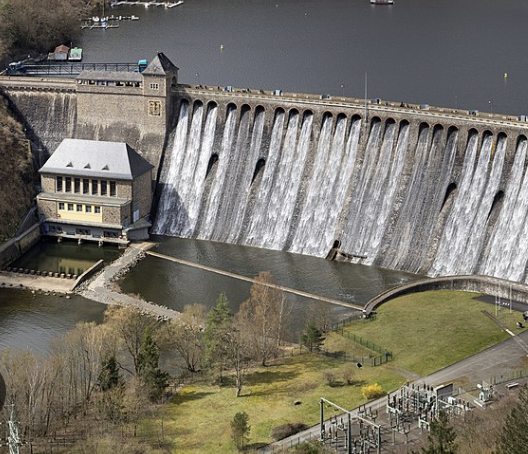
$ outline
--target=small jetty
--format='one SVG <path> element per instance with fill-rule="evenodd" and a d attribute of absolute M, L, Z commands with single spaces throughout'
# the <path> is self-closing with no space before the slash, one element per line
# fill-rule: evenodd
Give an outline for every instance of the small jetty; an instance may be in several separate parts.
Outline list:
<path fill-rule="evenodd" d="M 110 6 L 113 7 L 124 5 L 133 6 L 143 6 L 146 8 L 153 6 L 154 7 L 163 7 L 169 9 L 182 5 L 185 2 L 182 0 L 175 2 L 166 2 L 154 1 L 150 2 L 146 1 L 114 1 L 110 3 Z"/>

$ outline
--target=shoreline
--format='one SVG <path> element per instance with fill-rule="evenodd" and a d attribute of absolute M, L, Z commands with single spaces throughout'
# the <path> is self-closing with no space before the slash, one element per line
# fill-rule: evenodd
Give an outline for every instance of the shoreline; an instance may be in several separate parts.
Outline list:
<path fill-rule="evenodd" d="M 129 295 L 121 292 L 120 288 L 116 281 L 122 277 L 140 260 L 145 257 L 145 252 L 155 246 L 156 243 L 145 241 L 137 243 L 132 243 L 125 251 L 123 255 L 110 264 L 105 267 L 90 280 L 80 285 L 76 293 L 86 298 L 99 303 L 107 305 L 115 304 L 133 307 L 139 310 L 141 314 L 152 316 L 160 320 L 168 321 L 177 319 L 182 315 L 178 311 L 146 301 L 138 296 Z"/>

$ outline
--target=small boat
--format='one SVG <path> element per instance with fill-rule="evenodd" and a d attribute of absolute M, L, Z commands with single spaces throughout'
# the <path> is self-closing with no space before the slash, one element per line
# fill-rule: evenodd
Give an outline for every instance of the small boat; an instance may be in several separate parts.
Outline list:
<path fill-rule="evenodd" d="M 98 16 L 94 16 L 93 18 L 92 16 L 92 20 L 94 23 L 98 23 L 100 22 L 100 18 Z"/>
<path fill-rule="evenodd" d="M 136 21 L 140 19 L 138 18 L 140 17 L 133 15 L 129 18 L 133 21 Z"/>
<path fill-rule="evenodd" d="M 370 3 L 373 5 L 392 5 L 394 4 L 394 0 L 370 0 Z"/>

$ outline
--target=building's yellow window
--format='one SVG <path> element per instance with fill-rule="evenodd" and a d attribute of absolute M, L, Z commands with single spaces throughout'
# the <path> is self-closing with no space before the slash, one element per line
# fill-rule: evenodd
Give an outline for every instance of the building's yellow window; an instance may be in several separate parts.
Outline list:
<path fill-rule="evenodd" d="M 92 211 L 92 206 L 90 205 L 86 205 L 86 208 L 85 206 L 86 213 L 91 213 Z"/>
<path fill-rule="evenodd" d="M 59 210 L 65 210 L 65 203 L 61 202 L 59 202 Z"/>
<path fill-rule="evenodd" d="M 74 209 L 74 204 L 68 204 L 68 211 L 73 211 Z"/>

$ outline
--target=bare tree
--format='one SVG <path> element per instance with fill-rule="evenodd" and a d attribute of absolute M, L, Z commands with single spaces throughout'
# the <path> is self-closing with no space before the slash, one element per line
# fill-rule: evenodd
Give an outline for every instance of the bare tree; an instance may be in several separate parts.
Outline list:
<path fill-rule="evenodd" d="M 110 330 L 115 332 L 125 349 L 130 355 L 132 359 L 134 367 L 134 371 L 136 375 L 139 373 L 140 365 L 140 352 L 144 334 L 147 327 L 152 327 L 155 323 L 153 319 L 132 308 L 117 306 L 110 306 L 105 313 L 105 322 Z"/>
<path fill-rule="evenodd" d="M 198 372 L 202 366 L 204 347 L 202 337 L 206 321 L 206 308 L 202 305 L 186 305 L 180 319 L 172 321 L 165 326 L 158 338 L 159 345 L 175 349 L 178 353 L 181 365 L 186 368 L 191 372 Z"/>
<path fill-rule="evenodd" d="M 240 397 L 246 373 L 251 357 L 249 350 L 249 346 L 245 338 L 236 324 L 232 324 L 230 328 L 224 337 L 225 346 L 224 345 L 227 362 L 227 366 L 231 368 L 235 375 L 235 379 L 236 397 Z"/>
<path fill-rule="evenodd" d="M 246 339 L 252 350 L 254 358 L 259 360 L 264 367 L 268 360 L 275 355 L 281 340 L 282 333 L 286 318 L 289 313 L 287 305 L 282 293 L 276 286 L 270 272 L 264 271 L 257 276 L 256 281 L 251 288 L 250 300 L 243 302 L 237 315 L 242 334 Z"/>

